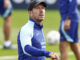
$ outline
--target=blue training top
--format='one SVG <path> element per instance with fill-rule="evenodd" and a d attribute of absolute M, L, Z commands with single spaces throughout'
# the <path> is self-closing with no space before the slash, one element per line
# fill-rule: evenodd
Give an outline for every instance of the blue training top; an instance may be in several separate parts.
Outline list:
<path fill-rule="evenodd" d="M 21 29 L 18 35 L 18 40 L 17 38 L 18 44 L 18 53 L 19 57 L 18 60 L 45 60 L 45 56 L 48 57 L 50 52 L 49 51 L 45 51 L 45 46 L 46 48 L 45 43 L 45 41 L 42 29 L 43 27 L 43 26 L 38 24 L 31 18 L 30 18 L 27 24 L 24 25 Z"/>
<path fill-rule="evenodd" d="M 68 17 L 73 21 L 74 21 L 78 22 L 79 20 L 79 16 L 77 6 L 77 0 L 59 0 L 59 8 L 62 20 L 64 20 Z"/>

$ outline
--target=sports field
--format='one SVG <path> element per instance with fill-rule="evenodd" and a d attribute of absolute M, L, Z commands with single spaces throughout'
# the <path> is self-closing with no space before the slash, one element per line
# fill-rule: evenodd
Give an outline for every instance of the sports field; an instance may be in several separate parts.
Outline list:
<path fill-rule="evenodd" d="M 17 45 L 17 36 L 20 29 L 28 20 L 29 16 L 28 15 L 28 11 L 26 10 L 13 10 L 12 17 L 12 26 L 11 39 L 12 43 Z M 58 10 L 47 10 L 46 12 L 46 16 L 44 22 L 43 23 L 44 27 L 43 29 L 45 36 L 46 39 L 46 35 L 49 31 L 53 30 L 57 30 L 58 31 L 59 30 L 60 20 L 60 16 Z M 17 55 L 18 57 L 18 53 L 17 49 L 15 50 L 5 50 L 1 48 L 0 49 L 0 60 L 18 60 Z M 4 39 L 3 32 L 3 24 L 4 20 L 0 17 L 0 47 L 2 47 Z M 55 52 L 59 54 L 59 45 L 50 45 L 46 44 L 46 46 L 47 50 Z M 75 57 L 70 49 L 69 50 L 69 60 L 76 60 Z M 50 60 L 48 57 L 46 60 Z M 79 29 L 79 34 L 80 32 L 80 27 Z M 79 36 L 80 38 L 80 35 Z"/>

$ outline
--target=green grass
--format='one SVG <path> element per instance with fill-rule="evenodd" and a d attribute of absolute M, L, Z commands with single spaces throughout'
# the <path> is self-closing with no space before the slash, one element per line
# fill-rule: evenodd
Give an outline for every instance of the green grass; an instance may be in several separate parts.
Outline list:
<path fill-rule="evenodd" d="M 28 12 L 25 10 L 14 10 L 12 16 L 13 16 L 12 19 L 12 29 L 11 36 L 11 40 L 13 44 L 17 44 L 17 36 L 20 29 L 28 20 L 29 16 L 28 17 Z M 59 30 L 60 20 L 60 16 L 58 10 L 47 10 L 46 12 L 46 16 L 44 22 L 43 21 L 44 28 L 43 29 L 45 37 L 46 37 L 46 35 L 49 31 L 53 30 L 57 30 L 58 31 Z M 17 56 L 18 55 L 18 51 L 16 50 L 8 50 L 0 49 L 0 56 L 15 56 L 13 55 Z M 3 45 L 4 38 L 3 33 L 3 24 L 4 20 L 0 17 L 0 45 Z M 47 50 L 52 51 L 58 53 L 59 53 L 59 45 L 48 45 L 47 43 Z M 75 55 L 69 55 L 69 60 L 76 60 L 74 56 Z M 46 60 L 50 60 L 48 57 Z M 69 53 L 71 51 L 69 48 Z M 19 60 L 17 59 L 15 59 L 15 60 Z M 80 30 L 80 28 L 78 29 Z M 78 32 L 80 33 L 80 31 Z M 79 37 L 80 37 L 80 36 L 79 35 Z M 11 59 L 10 58 L 10 60 L 11 60 Z M 14 59 L 13 59 L 13 60 L 14 60 Z"/>

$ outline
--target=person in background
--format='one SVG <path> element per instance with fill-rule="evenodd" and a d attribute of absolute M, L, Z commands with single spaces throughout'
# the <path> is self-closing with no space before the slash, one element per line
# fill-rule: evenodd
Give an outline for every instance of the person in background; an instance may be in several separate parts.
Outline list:
<path fill-rule="evenodd" d="M 60 50 L 61 56 L 61 60 L 68 60 L 68 46 L 70 46 L 76 57 L 76 60 L 80 60 L 80 49 L 78 35 L 78 29 L 79 17 L 77 5 L 77 0 L 59 0 L 59 10 L 61 15 L 61 19 L 60 30 L 60 36 L 61 34 L 60 41 Z"/>
<path fill-rule="evenodd" d="M 0 0 L 0 14 L 3 18 L 4 20 L 4 41 L 5 39 L 4 44 L 4 48 L 7 49 L 12 49 L 12 45 L 10 39 L 11 27 L 11 23 L 12 17 L 11 16 L 12 10 L 12 6 L 10 0 Z"/>

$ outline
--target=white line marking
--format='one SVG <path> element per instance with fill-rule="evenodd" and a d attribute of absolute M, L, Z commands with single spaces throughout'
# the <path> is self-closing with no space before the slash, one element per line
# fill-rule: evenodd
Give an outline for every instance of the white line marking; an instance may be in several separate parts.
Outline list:
<path fill-rule="evenodd" d="M 73 52 L 69 52 L 68 55 L 74 55 L 74 53 Z M 60 53 L 56 53 L 59 55 L 60 57 Z"/>
<path fill-rule="evenodd" d="M 19 57 L 17 56 L 2 56 L 1 58 L 0 56 L 0 60 L 5 59 L 3 60 L 12 59 L 17 59 Z"/>
<path fill-rule="evenodd" d="M 13 47 L 17 49 L 17 44 L 12 44 Z M 0 49 L 3 48 L 2 44 L 1 46 L 0 44 Z"/>
<path fill-rule="evenodd" d="M 18 56 L 1 56 L 0 59 L 1 60 L 13 59 L 18 59 Z M 73 55 L 73 52 L 70 52 L 67 54 L 72 55 Z M 56 53 L 59 55 L 60 55 L 60 53 Z"/>
<path fill-rule="evenodd" d="M 2 48 L 1 44 L 0 47 L 1 48 Z"/>

